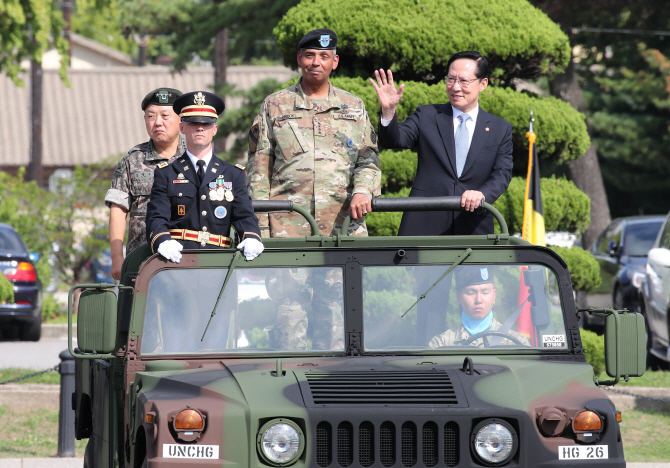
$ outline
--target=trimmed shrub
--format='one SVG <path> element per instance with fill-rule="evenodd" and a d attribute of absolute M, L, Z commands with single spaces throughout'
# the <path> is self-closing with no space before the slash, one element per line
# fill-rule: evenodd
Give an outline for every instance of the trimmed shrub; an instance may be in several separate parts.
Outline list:
<path fill-rule="evenodd" d="M 573 290 L 582 290 L 588 292 L 594 289 L 600 285 L 601 281 L 599 265 L 591 253 L 579 247 L 565 248 L 567 247 L 550 246 L 551 249 L 561 256 L 568 266 L 568 268 L 571 272 L 571 279 Z"/>
<path fill-rule="evenodd" d="M 399 78 L 421 81 L 435 82 L 445 77 L 447 61 L 453 53 L 465 50 L 478 50 L 490 61 L 492 78 L 508 82 L 514 78 L 532 78 L 562 70 L 567 64 L 571 53 L 568 37 L 542 12 L 523 0 L 472 0 L 468 2 L 453 0 L 396 0 L 390 4 L 387 0 L 344 0 L 337 2 L 326 0 L 302 0 L 299 4 L 289 10 L 273 31 L 286 65 L 295 68 L 297 44 L 306 32 L 326 25 L 338 33 L 337 51 L 340 58 L 339 71 L 348 76 L 370 76 L 375 69 L 390 67 Z"/>
<path fill-rule="evenodd" d="M 60 306 L 52 295 L 44 295 L 42 305 L 42 317 L 45 322 L 52 319 L 61 314 Z"/>
<path fill-rule="evenodd" d="M 590 199 L 570 181 L 553 176 L 549 178 L 541 178 L 540 182 L 542 195 L 543 213 L 546 231 L 558 231 L 583 232 L 590 223 Z M 520 232 L 523 224 L 523 204 L 526 182 L 524 177 L 513 177 L 507 191 L 492 205 L 500 211 L 507 223 L 510 233 Z"/>
<path fill-rule="evenodd" d="M 14 301 L 13 285 L 4 275 L 0 273 L 0 304 L 4 304 L 13 303 Z"/>
<path fill-rule="evenodd" d="M 598 377 L 605 369 L 604 337 L 597 334 L 591 331 L 580 329 L 582 344 L 585 351 L 585 356 L 588 363 L 593 367 L 595 376 Z"/>

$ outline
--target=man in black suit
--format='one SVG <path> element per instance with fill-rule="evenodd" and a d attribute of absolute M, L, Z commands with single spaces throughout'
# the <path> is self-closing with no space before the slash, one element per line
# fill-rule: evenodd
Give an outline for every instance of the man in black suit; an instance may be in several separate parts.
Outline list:
<path fill-rule="evenodd" d="M 159 164 L 155 171 L 150 201 L 147 210 L 147 240 L 153 250 L 173 262 L 180 262 L 182 248 L 198 249 L 203 248 L 230 247 L 231 239 L 227 236 L 232 224 L 243 239 L 237 248 L 244 249 L 245 259 L 251 260 L 264 251 L 257 219 L 247 190 L 244 171 L 241 166 L 233 166 L 212 154 L 212 140 L 217 131 L 216 120 L 225 108 L 223 100 L 215 94 L 199 91 L 182 95 L 173 104 L 174 111 L 181 119 L 180 130 L 185 136 L 187 151 L 172 163 Z"/>
<path fill-rule="evenodd" d="M 418 167 L 409 197 L 460 196 L 465 212 L 408 212 L 403 215 L 398 235 L 461 235 L 494 233 L 492 214 L 475 212 L 482 199 L 492 204 L 507 188 L 512 176 L 512 127 L 510 123 L 479 108 L 478 96 L 488 86 L 488 63 L 480 53 L 472 51 L 455 53 L 449 60 L 446 82 L 449 104 L 421 105 L 408 119 L 399 125 L 395 111 L 402 96 L 404 84 L 396 90 L 391 71 L 374 71 L 377 82 L 370 80 L 375 88 L 382 108 L 379 136 L 380 146 L 393 149 L 416 149 L 418 153 Z"/>

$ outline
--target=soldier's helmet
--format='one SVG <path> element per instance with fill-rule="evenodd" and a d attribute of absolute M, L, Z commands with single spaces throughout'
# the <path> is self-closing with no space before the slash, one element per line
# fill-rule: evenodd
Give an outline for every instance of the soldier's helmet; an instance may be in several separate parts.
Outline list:
<path fill-rule="evenodd" d="M 176 100 L 173 105 L 174 112 L 179 115 L 182 122 L 203 123 L 214 123 L 218 120 L 218 116 L 225 110 L 225 104 L 222 98 L 215 94 L 204 91 L 196 91 L 184 94 Z"/>

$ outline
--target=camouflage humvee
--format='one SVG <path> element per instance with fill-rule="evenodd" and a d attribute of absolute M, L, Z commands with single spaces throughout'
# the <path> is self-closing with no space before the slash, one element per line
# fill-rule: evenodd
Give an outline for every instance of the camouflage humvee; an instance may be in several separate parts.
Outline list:
<path fill-rule="evenodd" d="M 606 365 L 612 381 L 598 382 L 584 358 L 570 276 L 563 259 L 550 250 L 507 235 L 507 227 L 497 211 L 485 203 L 501 224 L 503 235 L 429 237 L 321 237 L 268 239 L 264 254 L 248 263 L 234 250 L 185 251 L 180 264 L 170 263 L 141 246 L 125 260 L 119 297 L 106 284 L 74 286 L 83 290 L 78 305 L 77 348 L 69 346 L 76 358 L 76 438 L 90 438 L 85 454 L 85 467 L 191 467 L 402 468 L 508 466 L 512 467 L 625 466 L 618 411 L 599 386 L 644 373 L 644 322 L 640 315 L 606 310 Z M 467 287 L 458 284 L 469 275 L 480 278 L 493 296 L 488 328 L 481 334 L 465 315 Z M 436 199 L 377 199 L 374 211 L 460 209 L 459 198 Z M 317 233 L 316 221 L 289 202 L 255 202 L 256 212 L 300 211 Z"/>

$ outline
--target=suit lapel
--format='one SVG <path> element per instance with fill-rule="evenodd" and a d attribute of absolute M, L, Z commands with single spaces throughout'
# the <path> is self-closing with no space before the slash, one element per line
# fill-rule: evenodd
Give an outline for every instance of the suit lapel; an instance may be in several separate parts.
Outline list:
<path fill-rule="evenodd" d="M 454 136 L 453 115 L 453 111 L 450 104 L 445 104 L 436 115 L 436 122 L 442 140 L 445 146 L 446 154 L 446 161 L 442 157 L 444 166 L 450 165 L 455 175 L 456 173 L 456 166 L 455 145 Z"/>
<path fill-rule="evenodd" d="M 203 182 L 203 185 L 207 186 L 211 182 L 215 180 L 219 175 L 223 174 L 224 168 L 223 162 L 216 156 L 212 155 L 212 157 L 208 165 Z"/>
<path fill-rule="evenodd" d="M 195 169 L 191 163 L 190 159 L 185 152 L 181 157 L 177 158 L 172 164 L 176 171 L 181 174 L 187 179 L 193 183 L 198 187 L 199 185 L 199 181 Z"/>
<path fill-rule="evenodd" d="M 465 165 L 463 169 L 462 176 L 466 174 L 469 169 L 474 163 L 482 149 L 485 145 L 490 132 L 489 130 L 490 114 L 484 111 L 480 107 L 471 143 Z"/>

